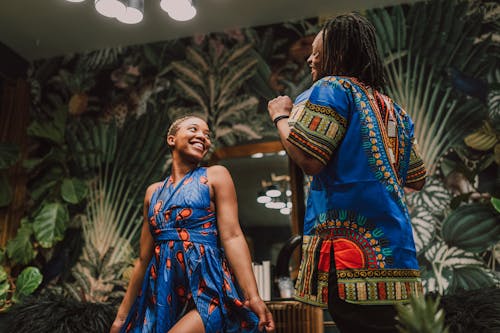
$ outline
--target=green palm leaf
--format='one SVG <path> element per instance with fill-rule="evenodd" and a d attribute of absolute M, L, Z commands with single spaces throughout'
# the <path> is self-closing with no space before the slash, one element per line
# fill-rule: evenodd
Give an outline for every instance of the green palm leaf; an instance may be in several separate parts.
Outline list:
<path fill-rule="evenodd" d="M 238 128 L 240 123 L 244 123 L 248 113 L 254 112 L 258 104 L 258 99 L 241 92 L 241 88 L 243 84 L 254 77 L 258 60 L 250 56 L 255 53 L 251 44 L 236 45 L 219 56 L 213 46 L 209 48 L 208 52 L 188 47 L 186 60 L 173 64 L 174 71 L 177 76 L 175 83 L 187 102 L 195 105 L 187 107 L 180 107 L 174 110 L 176 114 L 180 111 L 190 110 L 189 114 L 200 110 L 214 133 L 218 143 L 227 144 L 234 144 L 239 138 L 261 138 L 259 134 L 247 127 Z"/>
<path fill-rule="evenodd" d="M 94 139 L 85 141 L 85 151 L 90 153 L 99 152 L 98 157 L 97 174 L 89 183 L 88 202 L 85 217 L 82 221 L 83 234 L 85 245 L 79 263 L 75 268 L 73 274 L 85 292 L 86 298 L 98 301 L 106 300 L 114 286 L 113 281 L 117 280 L 131 258 L 133 244 L 142 225 L 142 206 L 144 192 L 148 184 L 160 179 L 167 156 L 166 146 L 163 137 L 150 134 L 152 133 L 164 133 L 169 122 L 168 113 L 149 112 L 136 119 L 130 118 L 124 123 L 123 128 L 111 135 L 106 135 L 107 127 L 95 127 Z M 79 130 L 88 130 L 84 127 Z"/>
<path fill-rule="evenodd" d="M 485 50 L 489 45 L 488 41 L 475 44 L 475 39 L 479 36 L 480 28 L 478 12 L 470 9 L 466 1 L 441 0 L 429 2 L 422 2 L 411 5 L 406 15 L 403 7 L 395 6 L 390 13 L 387 9 L 376 9 L 368 12 L 368 16 L 376 28 L 379 39 L 380 49 L 386 60 L 386 71 L 388 80 L 387 91 L 410 115 L 415 123 L 415 136 L 419 144 L 423 158 L 431 174 L 435 171 L 438 159 L 449 148 L 460 140 L 464 133 L 464 122 L 476 122 L 485 115 L 480 112 L 481 106 L 477 100 L 467 101 L 465 96 L 460 96 L 454 92 L 449 82 L 442 77 L 443 72 L 451 68 L 466 72 L 473 77 L 485 72 Z M 453 16 L 458 19 L 452 21 Z"/>
<path fill-rule="evenodd" d="M 187 66 L 180 62 L 173 62 L 171 65 L 173 69 L 177 74 L 177 75 L 182 76 L 187 78 L 193 83 L 199 86 L 203 87 L 205 84 L 202 74 L 197 72 L 194 67 Z"/>

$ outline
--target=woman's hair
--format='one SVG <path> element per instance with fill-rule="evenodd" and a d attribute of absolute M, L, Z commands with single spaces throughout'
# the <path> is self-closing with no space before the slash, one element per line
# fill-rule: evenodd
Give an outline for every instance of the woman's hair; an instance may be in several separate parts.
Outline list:
<path fill-rule="evenodd" d="M 197 118 L 202 120 L 205 121 L 204 119 L 198 116 L 194 115 L 187 115 L 176 119 L 176 120 L 173 121 L 169 128 L 167 132 L 167 137 L 170 135 L 175 135 L 179 129 L 181 123 L 188 119 L 193 118 Z"/>
<path fill-rule="evenodd" d="M 384 66 L 377 49 L 376 34 L 374 26 L 364 17 L 356 13 L 351 13 L 338 16 L 326 22 L 322 29 L 323 33 L 323 65 L 322 72 L 326 75 L 338 75 L 354 77 L 358 79 L 365 84 L 370 86 L 378 90 L 384 88 L 385 80 Z"/>

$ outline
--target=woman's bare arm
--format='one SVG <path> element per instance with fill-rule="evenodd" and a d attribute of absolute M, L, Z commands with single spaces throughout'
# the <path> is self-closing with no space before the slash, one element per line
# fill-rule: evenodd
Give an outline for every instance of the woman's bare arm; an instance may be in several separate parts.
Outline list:
<path fill-rule="evenodd" d="M 109 333 L 119 332 L 121 327 L 125 321 L 132 305 L 136 298 L 142 283 L 145 273 L 153 252 L 153 239 L 149 230 L 148 215 L 148 211 L 151 197 L 154 191 L 161 183 L 156 183 L 148 187 L 144 200 L 143 217 L 143 223 L 140 240 L 140 252 L 139 257 L 135 262 L 133 272 L 125 295 L 119 308 L 114 322 Z"/>
<path fill-rule="evenodd" d="M 208 178 L 213 190 L 217 216 L 217 221 L 220 238 L 226 256 L 247 301 L 247 305 L 259 316 L 259 328 L 263 330 L 264 326 L 268 331 L 274 330 L 274 323 L 271 314 L 260 297 L 258 291 L 251 264 L 251 258 L 249 250 L 238 220 L 238 213 L 236 193 L 231 176 L 226 168 L 221 166 L 213 166 L 208 169 Z"/>

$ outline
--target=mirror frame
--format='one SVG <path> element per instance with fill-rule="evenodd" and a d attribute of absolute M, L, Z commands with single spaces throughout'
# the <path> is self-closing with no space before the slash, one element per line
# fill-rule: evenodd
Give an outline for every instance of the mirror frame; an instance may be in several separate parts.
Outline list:
<path fill-rule="evenodd" d="M 289 172 L 290 178 L 290 186 L 292 193 L 292 210 L 290 216 L 291 230 L 292 236 L 302 234 L 305 209 L 303 180 L 304 175 L 301 169 L 288 157 Z M 238 145 L 225 147 L 220 148 L 214 151 L 208 162 L 209 165 L 215 165 L 218 161 L 229 158 L 248 157 L 256 153 L 275 153 L 285 149 L 284 148 L 281 142 L 276 140 L 277 141 L 271 141 Z"/>

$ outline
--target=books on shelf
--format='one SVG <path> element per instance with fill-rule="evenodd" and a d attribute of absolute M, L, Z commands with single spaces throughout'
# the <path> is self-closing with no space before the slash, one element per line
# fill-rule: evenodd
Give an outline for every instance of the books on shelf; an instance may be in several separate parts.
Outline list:
<path fill-rule="evenodd" d="M 257 285 L 258 290 L 259 294 L 264 301 L 268 301 L 271 300 L 271 266 L 270 261 L 266 260 L 261 263 L 262 264 L 252 263 L 253 271 Z"/>

